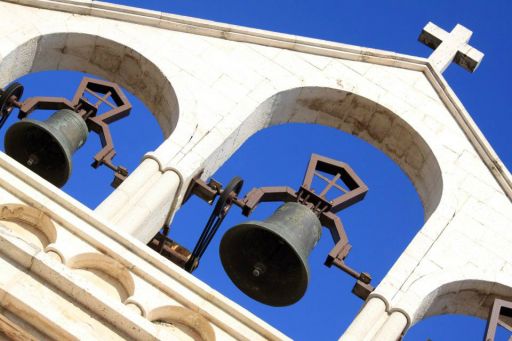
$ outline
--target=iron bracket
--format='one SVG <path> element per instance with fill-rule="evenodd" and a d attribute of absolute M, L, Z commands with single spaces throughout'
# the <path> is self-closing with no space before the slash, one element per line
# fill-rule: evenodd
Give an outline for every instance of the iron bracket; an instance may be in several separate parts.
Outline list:
<path fill-rule="evenodd" d="M 195 178 L 190 182 L 189 186 L 186 191 L 184 196 L 183 203 L 185 203 L 192 195 L 196 195 L 201 199 L 205 201 L 210 205 L 213 203 L 217 196 L 221 194 L 222 190 L 222 184 L 211 178 L 208 183 L 207 183 L 199 178 L 200 173 L 197 178 Z"/>

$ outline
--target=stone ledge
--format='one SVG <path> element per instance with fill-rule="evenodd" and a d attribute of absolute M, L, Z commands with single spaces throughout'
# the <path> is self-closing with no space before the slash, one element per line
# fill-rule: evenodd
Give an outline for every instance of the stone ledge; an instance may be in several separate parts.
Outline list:
<path fill-rule="evenodd" d="M 425 58 L 410 56 L 382 50 L 367 48 L 310 38 L 227 24 L 206 20 L 155 11 L 91 0 L 3 0 L 1 1 L 44 9 L 57 10 L 72 13 L 112 19 L 166 29 L 242 42 L 252 43 L 271 47 L 282 48 L 319 55 L 361 61 L 369 61 L 384 65 L 391 65 L 402 68 L 418 70 L 418 66 L 414 67 L 413 64 L 424 65 L 428 62 Z"/>
<path fill-rule="evenodd" d="M 33 207 L 48 212 L 50 218 L 61 223 L 63 227 L 79 239 L 100 250 L 133 271 L 138 276 L 161 292 L 178 301 L 183 303 L 183 293 L 178 294 L 172 286 L 162 282 L 162 275 L 183 286 L 183 290 L 195 297 L 196 302 L 209 301 L 208 306 L 196 307 L 218 326 L 229 333 L 237 335 L 238 331 L 231 328 L 226 320 L 219 320 L 219 316 L 230 317 L 230 322 L 236 325 L 246 327 L 263 338 L 274 340 L 281 339 L 286 341 L 287 337 L 248 311 L 226 298 L 193 276 L 157 254 L 143 244 L 132 237 L 119 233 L 116 227 L 103 221 L 88 208 L 42 179 L 33 173 L 29 172 L 22 166 L 4 154 L 0 152 L 0 169 L 3 174 L 1 187 L 28 204 Z"/>

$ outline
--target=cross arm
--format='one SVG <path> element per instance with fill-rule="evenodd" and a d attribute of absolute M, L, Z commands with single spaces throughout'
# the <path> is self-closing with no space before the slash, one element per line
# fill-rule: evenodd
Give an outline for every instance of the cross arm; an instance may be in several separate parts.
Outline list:
<path fill-rule="evenodd" d="M 484 54 L 468 44 L 473 32 L 458 23 L 450 33 L 444 30 L 431 22 L 429 22 L 423 29 L 418 40 L 434 50 L 429 59 L 430 64 L 438 71 L 443 72 L 453 61 L 468 71 L 473 72 L 476 70 L 483 58 Z"/>
<path fill-rule="evenodd" d="M 468 45 L 466 45 L 458 51 L 454 59 L 455 64 L 456 63 L 466 70 L 470 72 L 474 72 L 478 67 L 482 60 L 484 56 L 482 52 Z"/>
<path fill-rule="evenodd" d="M 428 22 L 422 30 L 417 40 L 424 44 L 433 49 L 436 49 L 447 37 L 449 33 L 444 30 L 438 26 L 431 22 Z"/>

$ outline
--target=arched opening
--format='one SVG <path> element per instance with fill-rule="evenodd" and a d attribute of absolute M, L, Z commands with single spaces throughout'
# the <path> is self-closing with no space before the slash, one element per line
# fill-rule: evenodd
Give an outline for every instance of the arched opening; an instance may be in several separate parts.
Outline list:
<path fill-rule="evenodd" d="M 48 216 L 41 211 L 32 207 L 20 204 L 5 204 L 0 207 L 0 229 L 28 243 L 39 250 L 44 250 L 48 245 L 56 242 L 57 238 L 57 231 L 53 223 Z"/>
<path fill-rule="evenodd" d="M 211 174 L 226 159 L 245 142 L 247 138 L 264 128 L 285 123 L 312 123 L 332 127 L 358 137 L 380 150 L 395 162 L 409 178 L 415 187 L 422 202 L 426 221 L 435 210 L 440 201 L 443 187 L 443 179 L 440 167 L 435 155 L 418 130 L 409 125 L 401 116 L 407 113 L 396 113 L 373 100 L 352 92 L 331 88 L 310 86 L 291 89 L 277 93 L 260 104 L 254 111 L 242 124 L 205 162 L 205 174 Z M 314 139 L 314 135 L 307 138 Z"/>
<path fill-rule="evenodd" d="M 133 107 L 129 116 L 109 125 L 117 155 L 113 159 L 114 164 L 126 167 L 130 174 L 137 168 L 145 153 L 157 147 L 162 143 L 163 137 L 157 122 L 150 114 L 147 109 L 140 100 L 123 89 Z M 62 188 L 62 190 L 89 207 L 94 208 L 114 190 L 110 185 L 114 176 L 112 170 L 103 166 L 96 169 L 91 167 L 94 155 L 101 150 L 100 138 L 94 132 L 90 132 L 84 145 L 72 155 L 72 171 L 69 179 Z M 16 81 L 25 86 L 25 93 L 22 99 L 38 96 L 42 96 L 72 98 L 83 77 L 87 75 L 79 72 L 65 71 L 47 71 L 28 74 Z M 4 137 L 10 126 L 18 121 L 14 112 L 0 131 L 0 150 L 4 151 Z M 37 110 L 28 117 L 32 119 L 44 121 L 56 111 L 52 110 Z M 93 78 L 99 78 L 92 75 L 88 75 Z"/>
<path fill-rule="evenodd" d="M 113 163 L 126 167 L 130 175 L 140 163 L 144 154 L 157 148 L 176 126 L 178 119 L 178 104 L 175 92 L 164 74 L 148 59 L 135 50 L 112 40 L 80 33 L 53 33 L 34 38 L 17 47 L 0 61 L 0 84 L 4 85 L 16 79 L 25 86 L 25 93 L 22 99 L 37 96 L 43 96 L 71 98 L 84 75 L 89 75 L 94 78 L 102 78 L 120 84 L 133 106 L 130 116 L 109 126 L 117 153 Z M 73 155 L 73 171 L 69 180 L 63 190 L 91 208 L 95 207 L 111 193 L 112 171 L 103 166 L 95 170 L 91 168 L 92 158 L 101 149 L 98 136 L 91 132 L 85 145 Z M 36 111 L 29 118 L 43 121 L 54 111 Z M 13 114 L 0 133 L 2 147 L 5 133 L 11 124 L 18 120 Z M 147 112 L 154 113 L 155 120 Z"/>
<path fill-rule="evenodd" d="M 337 89 L 318 87 L 302 87 L 277 93 L 259 105 L 205 162 L 205 175 L 211 174 L 227 159 L 226 164 L 213 176 L 225 184 L 235 175 L 241 175 L 246 181 L 243 193 L 254 187 L 271 186 L 287 186 L 298 188 L 311 153 L 316 153 L 348 163 L 368 185 L 370 189 L 364 201 L 339 213 L 353 247 L 346 263 L 361 271 L 366 271 L 373 275 L 373 284 L 377 285 L 439 204 L 443 187 L 442 172 L 434 154 L 419 132 L 404 120 L 403 113 L 396 113 L 370 99 L 354 93 Z M 232 213 L 213 242 L 196 273 L 198 277 L 293 338 L 305 339 L 318 337 L 318 329 L 309 326 L 326 326 L 322 330 L 322 339 L 334 339 L 339 337 L 360 309 L 361 301 L 350 293 L 355 280 L 337 270 L 327 268 L 322 265 L 332 241 L 326 232 L 310 256 L 312 275 L 308 292 L 297 304 L 284 308 L 272 308 L 258 303 L 243 295 L 227 278 L 218 259 L 218 243 L 226 229 L 245 220 L 238 213 Z M 171 231 L 171 238 L 189 247 L 193 246 L 210 212 L 202 201 L 191 202 L 178 212 Z M 269 216 L 278 205 L 261 205 L 249 220 L 262 220 Z M 308 316 L 308 323 L 302 329 L 299 321 L 304 321 L 304 316 Z M 312 123 L 316 125 L 292 125 L 288 123 Z M 258 180 L 251 179 L 249 174 L 256 174 Z M 275 131 L 276 137 L 268 136 Z"/>
<path fill-rule="evenodd" d="M 418 195 L 411 183 L 397 165 L 385 155 L 362 140 L 332 128 L 308 124 L 286 124 L 262 130 L 251 137 L 212 177 L 226 184 L 235 175 L 243 176 L 245 182 L 242 195 L 255 187 L 270 186 L 290 186 L 296 190 L 301 183 L 307 163 L 312 152 L 347 162 L 369 186 L 369 192 L 363 201 L 339 213 L 353 248 L 346 263 L 361 271 L 368 271 L 377 285 L 422 225 L 424 220 L 423 210 Z M 247 297 L 235 287 L 224 272 L 219 257 L 219 244 L 223 235 L 230 227 L 248 220 L 264 220 L 281 204 L 267 203 L 259 206 L 250 218 L 242 216 L 239 209 L 234 206 L 210 245 L 194 275 L 242 306 L 294 339 L 307 340 L 318 338 L 320 327 L 322 339 L 337 339 L 348 326 L 361 307 L 362 301 L 350 293 L 355 281 L 339 270 L 325 267 L 323 263 L 334 242 L 325 228 L 319 243 L 314 249 L 309 259 L 311 275 L 308 289 L 305 296 L 296 304 L 282 308 L 266 306 Z M 193 196 L 178 212 L 173 222 L 170 237 L 189 248 L 193 247 L 212 209 L 208 204 Z"/>
<path fill-rule="evenodd" d="M 479 341 L 483 340 L 485 333 L 486 321 L 482 319 L 472 316 L 452 314 L 440 315 L 429 317 L 421 321 L 408 330 L 403 339 L 405 341 L 427 340 L 444 341 L 460 340 L 471 341 Z M 503 327 L 499 326 L 496 331 L 495 341 L 509 340 L 511 333 Z"/>
<path fill-rule="evenodd" d="M 165 137 L 168 137 L 176 126 L 178 121 L 179 111 L 178 100 L 170 82 L 160 69 L 147 57 L 125 45 L 115 41 L 98 36 L 81 33 L 68 32 L 42 35 L 21 44 L 0 60 L 0 85 L 5 85 L 29 73 L 53 70 L 69 70 L 92 74 L 117 83 L 141 100 L 144 104 L 156 118 Z"/>
<path fill-rule="evenodd" d="M 455 339 L 474 340 L 482 340 L 485 334 L 485 326 L 495 299 L 499 298 L 508 301 L 512 301 L 512 288 L 499 283 L 480 280 L 467 279 L 450 282 L 442 285 L 424 298 L 415 318 L 415 323 L 405 336 L 404 340 L 412 340 L 430 338 L 434 340 L 451 340 Z M 506 340 L 512 335 L 504 327 L 498 327 L 495 340 Z"/>

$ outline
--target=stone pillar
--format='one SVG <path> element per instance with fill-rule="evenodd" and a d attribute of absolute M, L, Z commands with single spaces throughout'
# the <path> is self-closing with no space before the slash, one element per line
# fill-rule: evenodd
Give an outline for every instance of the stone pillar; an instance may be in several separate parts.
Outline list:
<path fill-rule="evenodd" d="M 135 205 L 131 206 L 129 211 L 115 223 L 125 231 L 144 243 L 148 243 L 163 226 L 169 216 L 171 208 L 179 189 L 181 180 L 175 171 L 167 171 L 157 181 L 144 195 L 141 199 L 137 201 Z"/>
<path fill-rule="evenodd" d="M 154 160 L 147 157 L 125 182 L 96 208 L 95 212 L 116 226 L 117 231 L 129 234 L 145 243 L 149 242 L 153 237 L 163 226 L 169 216 L 170 210 L 180 187 L 181 181 L 177 173 L 171 170 L 160 172 L 158 163 Z"/>
<path fill-rule="evenodd" d="M 395 341 L 399 340 L 407 325 L 407 317 L 403 313 L 398 311 L 394 311 L 384 323 L 372 339 L 374 341 Z"/>
<path fill-rule="evenodd" d="M 109 196 L 99 205 L 96 208 L 94 212 L 112 222 L 115 222 L 115 218 L 126 209 L 128 202 L 133 201 L 137 194 L 143 191 L 151 178 L 157 176 L 161 176 L 158 163 L 154 160 L 150 159 L 144 159 L 142 162 L 126 180 Z"/>
<path fill-rule="evenodd" d="M 377 297 L 371 297 L 345 332 L 340 339 L 342 341 L 361 341 L 369 338 L 375 333 L 373 331 L 385 321 L 388 315 L 387 315 L 385 302 L 381 299 Z"/>

